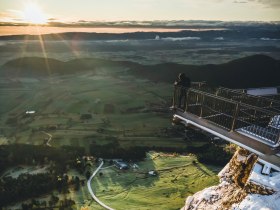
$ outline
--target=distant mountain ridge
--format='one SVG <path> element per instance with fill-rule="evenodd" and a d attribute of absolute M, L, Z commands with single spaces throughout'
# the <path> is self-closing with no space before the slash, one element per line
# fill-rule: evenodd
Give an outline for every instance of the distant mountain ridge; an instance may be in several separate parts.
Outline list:
<path fill-rule="evenodd" d="M 126 61 L 116 61 L 108 60 L 93 58 L 82 58 L 70 60 L 66 62 L 51 58 L 33 57 L 22 57 L 16 59 L 10 60 L 0 67 L 0 76 L 9 77 L 43 77 L 55 75 L 67 75 L 74 74 L 87 71 L 94 73 L 97 67 L 110 66 L 114 66 L 127 67 L 131 68 L 136 66 L 140 64 Z"/>
<path fill-rule="evenodd" d="M 85 71 L 95 72 L 98 67 L 118 67 L 128 69 L 127 73 L 129 73 L 137 77 L 145 78 L 155 82 L 163 82 L 172 83 L 180 72 L 184 72 L 190 77 L 192 81 L 206 81 L 211 85 L 235 88 L 257 87 L 274 86 L 280 86 L 280 61 L 264 55 L 254 55 L 234 60 L 227 63 L 214 65 L 215 64 L 201 65 L 188 65 L 173 63 L 166 63 L 154 65 L 144 65 L 128 61 L 118 61 L 90 58 L 86 58 L 76 59 L 65 62 L 50 58 L 45 59 L 37 57 L 25 57 L 12 60 L 4 64 L 0 69 L 0 76 L 5 77 L 43 77 L 51 75 L 66 75 L 84 72 Z"/>
<path fill-rule="evenodd" d="M 209 84 L 217 86 L 223 86 L 233 88 L 261 87 L 274 86 L 280 86 L 280 61 L 264 55 L 254 55 L 234 60 L 227 63 L 214 65 L 215 64 L 201 65 L 184 65 L 172 63 L 161 64 L 150 66 L 146 66 L 141 69 L 134 70 L 134 75 L 147 78 L 153 81 L 162 81 L 172 83 L 176 77 L 180 72 L 183 72 L 190 77 L 192 81 L 205 81 Z"/>
<path fill-rule="evenodd" d="M 175 37 L 199 37 L 203 40 L 208 41 L 213 41 L 215 38 L 220 37 L 231 40 L 257 39 L 265 38 L 272 39 L 279 39 L 280 33 L 279 26 L 274 26 L 260 28 L 256 27 L 247 27 L 234 27 L 229 30 L 226 28 L 218 30 L 212 29 L 202 30 L 198 30 L 184 29 L 173 32 L 160 32 L 156 29 L 152 32 L 143 32 L 115 33 L 80 32 L 72 32 L 58 33 L 38 35 L 10 35 L 0 36 L 0 40 L 44 40 L 48 41 L 75 40 L 83 41 L 90 40 L 128 40 L 126 39 L 132 40 L 155 39 L 156 35 L 160 38 Z"/>

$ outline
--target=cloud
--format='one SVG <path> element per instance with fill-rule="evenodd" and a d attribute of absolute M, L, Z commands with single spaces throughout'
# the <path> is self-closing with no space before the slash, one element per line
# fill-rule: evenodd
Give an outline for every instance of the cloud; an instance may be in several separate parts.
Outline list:
<path fill-rule="evenodd" d="M 164 28 L 173 29 L 173 28 L 185 30 L 190 29 L 214 29 L 221 28 L 219 29 L 225 28 L 248 27 L 254 27 L 267 26 L 272 25 L 280 27 L 280 21 L 269 22 L 247 21 L 241 22 L 243 21 L 232 21 L 234 22 L 219 21 L 187 20 L 155 21 L 91 21 L 81 20 L 74 22 L 65 22 L 59 21 L 59 19 L 52 18 L 48 20 L 47 26 L 56 27 L 81 27 L 96 28 L 100 27 L 105 28 L 148 28 Z M 3 21 L 1 18 L 1 12 L 0 15 L 0 26 L 25 26 L 30 24 L 21 22 L 20 21 L 8 20 Z"/>
<path fill-rule="evenodd" d="M 249 2 L 248 1 L 244 1 L 236 0 L 232 3 L 242 4 L 245 3 L 245 4 Z"/>
<path fill-rule="evenodd" d="M 261 4 L 267 7 L 276 8 L 274 7 L 279 8 L 280 8 L 280 0 L 234 0 L 233 3 L 242 4 L 251 3 L 249 2 L 254 3 Z"/>
<path fill-rule="evenodd" d="M 248 2 L 253 2 L 262 4 L 266 6 L 271 7 L 273 8 L 278 7 L 280 8 L 280 0 L 248 0 Z"/>
<path fill-rule="evenodd" d="M 199 37 L 167 37 L 165 38 L 161 38 L 161 40 L 168 41 L 185 41 L 188 40 L 186 41 L 191 40 L 201 40 L 201 38 Z"/>
<path fill-rule="evenodd" d="M 1 22 L 5 22 L 10 23 L 8 22 L 14 23 L 12 24 L 18 23 L 23 21 L 23 15 L 21 11 L 15 10 L 5 10 L 7 11 L 0 12 L 0 20 Z"/>

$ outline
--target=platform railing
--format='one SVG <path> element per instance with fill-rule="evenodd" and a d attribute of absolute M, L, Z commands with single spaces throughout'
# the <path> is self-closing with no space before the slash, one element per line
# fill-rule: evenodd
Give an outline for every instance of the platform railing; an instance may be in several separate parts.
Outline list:
<path fill-rule="evenodd" d="M 279 102 L 280 104 L 280 94 L 279 93 L 275 95 L 269 95 L 265 96 L 266 98 L 274 100 Z"/>
<path fill-rule="evenodd" d="M 237 101 L 243 103 L 255 106 L 269 110 L 279 112 L 280 110 L 280 101 L 265 97 L 259 96 L 250 95 L 246 94 L 246 90 L 240 89 L 236 90 L 222 87 L 216 88 L 211 88 L 204 85 L 203 89 L 201 89 L 216 95 L 219 96 Z"/>
<path fill-rule="evenodd" d="M 256 106 L 244 103 L 245 100 L 240 101 L 235 99 L 231 99 L 197 89 L 191 88 L 186 89 L 182 87 L 174 87 L 173 105 L 183 112 L 188 112 L 217 125 L 218 126 L 223 128 L 228 131 L 234 131 L 242 134 L 251 136 L 257 140 L 275 147 L 279 146 L 280 142 L 279 138 L 280 136 L 280 129 L 272 125 L 271 121 L 278 115 L 280 115 L 279 112 L 272 111 Z M 180 100 L 182 104 L 179 104 Z"/>

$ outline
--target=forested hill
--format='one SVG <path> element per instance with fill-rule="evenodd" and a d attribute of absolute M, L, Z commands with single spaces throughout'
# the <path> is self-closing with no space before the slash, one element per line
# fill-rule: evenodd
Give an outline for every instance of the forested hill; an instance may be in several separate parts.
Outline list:
<path fill-rule="evenodd" d="M 79 73 L 91 71 L 93 74 L 96 68 L 101 67 L 122 67 L 131 68 L 138 65 L 137 63 L 122 61 L 115 61 L 99 59 L 91 58 L 87 58 L 75 59 L 68 61 L 64 62 L 56 59 L 51 58 L 31 57 L 23 57 L 11 60 L 4 64 L 0 69 L 0 76 L 9 77 L 9 78 L 16 77 L 42 77 L 54 75 L 66 75 Z"/>
<path fill-rule="evenodd" d="M 183 72 L 190 77 L 192 81 L 207 81 L 207 83 L 218 86 L 222 86 L 234 88 L 259 87 L 273 86 L 280 85 L 280 61 L 264 55 L 255 55 L 231 61 L 227 63 L 215 65 L 214 64 L 202 65 L 183 65 L 172 63 L 168 63 L 149 66 L 143 66 L 137 69 L 134 69 L 133 73 L 137 76 L 147 78 L 153 81 L 162 81 L 172 83 L 178 74 L 178 73 Z"/>
<path fill-rule="evenodd" d="M 184 72 L 190 77 L 192 81 L 207 81 L 207 83 L 217 86 L 222 86 L 234 88 L 259 87 L 272 86 L 280 86 L 280 61 L 264 55 L 255 55 L 231 61 L 227 63 L 215 65 L 214 64 L 202 65 L 186 65 L 174 63 L 166 63 L 154 65 L 144 65 L 127 61 L 116 61 L 90 58 L 76 59 L 65 62 L 50 58 L 26 57 L 12 60 L 3 65 L 0 69 L 0 76 L 4 77 L 36 77 L 52 75 L 60 75 L 81 73 L 86 71 L 97 72 L 99 67 L 122 68 L 127 69 L 126 73 L 129 73 L 137 77 L 144 78 L 157 82 L 162 82 L 173 83 L 179 72 Z"/>

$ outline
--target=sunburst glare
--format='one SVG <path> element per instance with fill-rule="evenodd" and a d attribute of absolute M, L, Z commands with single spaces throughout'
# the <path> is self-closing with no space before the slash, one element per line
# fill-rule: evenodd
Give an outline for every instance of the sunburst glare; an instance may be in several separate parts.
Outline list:
<path fill-rule="evenodd" d="M 47 22 L 47 18 L 46 14 L 44 14 L 40 7 L 34 3 L 28 3 L 25 7 L 23 12 L 23 16 L 24 20 L 25 21 L 31 24 L 46 24 Z"/>

